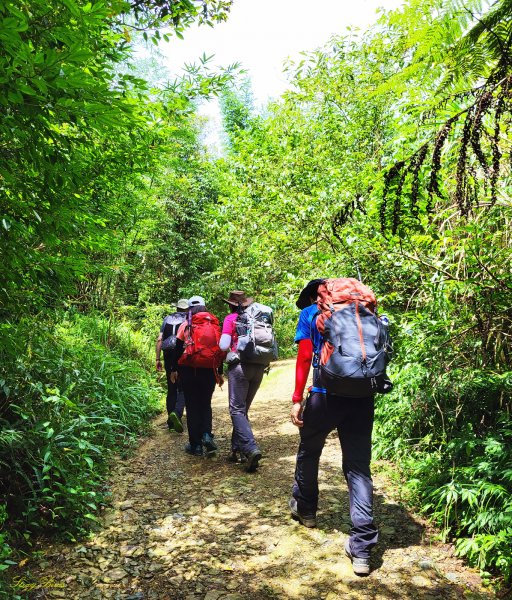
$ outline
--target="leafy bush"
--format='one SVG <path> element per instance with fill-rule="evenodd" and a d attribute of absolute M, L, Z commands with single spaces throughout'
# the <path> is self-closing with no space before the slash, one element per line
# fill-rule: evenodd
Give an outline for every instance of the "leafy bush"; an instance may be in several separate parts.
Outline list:
<path fill-rule="evenodd" d="M 104 477 L 113 450 L 127 449 L 158 409 L 158 402 L 161 392 L 144 368 L 144 359 L 148 361 L 150 345 L 124 323 L 115 324 L 100 317 L 68 314 L 53 326 L 50 321 L 34 319 L 2 325 L 2 336 L 7 342 L 0 351 L 0 386 L 1 391 L 0 420 L 3 430 L 0 436 L 0 493 L 7 507 L 10 523 L 28 539 L 35 530 L 59 531 L 71 539 L 85 530 L 96 518 L 96 512 L 106 497 Z"/>
<path fill-rule="evenodd" d="M 432 338 L 424 345 L 418 342 L 418 336 L 412 336 L 409 324 L 406 333 L 400 337 L 399 369 L 395 375 L 395 390 L 390 396 L 379 399 L 375 438 L 377 455 L 397 461 L 401 468 L 404 482 L 411 499 L 440 529 L 444 539 L 455 539 L 457 552 L 484 573 L 499 572 L 507 582 L 512 576 L 512 429 L 508 409 L 512 392 L 512 373 L 466 367 L 447 370 L 443 349 L 434 344 Z"/>

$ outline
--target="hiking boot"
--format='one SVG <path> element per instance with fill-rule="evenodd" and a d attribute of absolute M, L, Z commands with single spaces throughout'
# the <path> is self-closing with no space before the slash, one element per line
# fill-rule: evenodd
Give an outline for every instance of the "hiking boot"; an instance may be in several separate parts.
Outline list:
<path fill-rule="evenodd" d="M 171 424 L 175 432 L 182 433 L 183 431 L 183 426 L 182 422 L 180 418 L 175 412 L 171 412 L 169 416 L 168 422 L 169 424 L 169 429 L 171 429 Z"/>
<path fill-rule="evenodd" d="M 233 450 L 230 454 L 227 455 L 226 460 L 227 462 L 235 464 L 240 463 L 247 463 L 247 456 L 241 452 L 237 450 Z"/>
<path fill-rule="evenodd" d="M 315 514 L 307 515 L 301 515 L 298 511 L 297 500 L 292 496 L 289 501 L 289 506 L 291 513 L 292 518 L 300 522 L 304 526 L 309 528 L 313 528 L 317 527 L 317 522 Z"/>
<path fill-rule="evenodd" d="M 203 450 L 201 444 L 196 445 L 192 446 L 190 442 L 187 442 L 185 446 L 185 452 L 191 455 L 196 456 L 202 456 L 203 454 Z"/>
<path fill-rule="evenodd" d="M 239 461 L 240 460 L 238 451 L 234 450 L 230 452 L 226 458 L 226 461 L 230 463 L 238 463 Z"/>
<path fill-rule="evenodd" d="M 352 563 L 353 570 L 356 575 L 364 576 L 369 575 L 370 571 L 370 562 L 369 558 L 354 557 L 351 552 L 349 538 L 345 542 L 345 550 L 346 554 Z"/>
<path fill-rule="evenodd" d="M 213 436 L 208 433 L 204 433 L 202 439 L 202 443 L 207 451 L 205 453 L 207 457 L 211 457 L 215 455 L 218 448 L 214 441 L 213 440 Z"/>
<path fill-rule="evenodd" d="M 255 472 L 259 466 L 259 462 L 262 457 L 262 455 L 259 449 L 257 449 L 249 453 L 245 454 L 245 458 L 247 463 L 245 467 L 246 472 Z"/>

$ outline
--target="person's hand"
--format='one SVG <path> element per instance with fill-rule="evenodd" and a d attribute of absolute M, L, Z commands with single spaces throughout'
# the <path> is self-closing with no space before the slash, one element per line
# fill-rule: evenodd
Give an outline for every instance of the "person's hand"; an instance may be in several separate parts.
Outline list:
<path fill-rule="evenodd" d="M 161 360 L 157 359 L 156 362 L 156 368 L 157 372 L 159 372 L 163 371 L 162 362 Z"/>
<path fill-rule="evenodd" d="M 218 380 L 217 382 L 220 388 L 221 386 L 221 389 L 224 383 L 224 377 L 221 375 L 218 376 Z"/>
<path fill-rule="evenodd" d="M 178 378 L 178 372 L 176 371 L 172 371 L 170 375 L 170 379 L 173 384 L 176 383 L 176 382 Z"/>
<path fill-rule="evenodd" d="M 299 428 L 303 426 L 302 414 L 303 410 L 302 406 L 300 402 L 297 402 L 293 404 L 290 415 L 292 423 Z"/>

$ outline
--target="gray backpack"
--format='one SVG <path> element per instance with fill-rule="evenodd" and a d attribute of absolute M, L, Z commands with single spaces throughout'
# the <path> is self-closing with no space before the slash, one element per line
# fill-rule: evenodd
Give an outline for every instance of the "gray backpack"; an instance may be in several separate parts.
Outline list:
<path fill-rule="evenodd" d="M 254 364 L 267 365 L 273 360 L 277 359 L 278 353 L 278 349 L 273 330 L 273 313 L 272 308 L 254 301 L 238 315 L 236 322 L 236 330 L 238 337 L 237 352 L 242 363 L 250 363 Z"/>
<path fill-rule="evenodd" d="M 378 393 L 389 393 L 393 387 L 386 374 L 386 368 L 392 354 L 392 349 L 387 318 L 379 318 L 372 310 L 357 302 L 352 302 L 340 310 L 332 311 L 324 322 L 323 342 L 320 354 L 314 357 L 314 365 L 319 375 L 319 384 L 332 394 L 349 397 L 368 397 Z"/>
<path fill-rule="evenodd" d="M 165 317 L 162 334 L 163 333 L 161 349 L 164 351 L 174 350 L 176 346 L 176 335 L 180 325 L 187 319 L 187 314 L 183 312 L 177 312 Z"/>

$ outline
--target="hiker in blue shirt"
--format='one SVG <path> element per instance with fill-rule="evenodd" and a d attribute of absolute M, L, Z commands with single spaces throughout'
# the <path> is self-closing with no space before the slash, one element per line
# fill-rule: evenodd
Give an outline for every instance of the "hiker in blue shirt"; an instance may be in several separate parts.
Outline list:
<path fill-rule="evenodd" d="M 377 542 L 378 532 L 373 520 L 373 487 L 370 470 L 371 441 L 374 413 L 374 403 L 373 396 L 365 398 L 342 397 L 327 393 L 317 382 L 317 368 L 314 372 L 313 385 L 304 401 L 303 395 L 313 358 L 321 352 L 322 337 L 316 326 L 317 313 L 316 296 L 318 288 L 323 280 L 311 280 L 302 291 L 296 306 L 301 309 L 295 339 L 299 347 L 296 365 L 296 382 L 292 400 L 291 421 L 299 428 L 300 442 L 296 462 L 295 479 L 289 504 L 292 516 L 306 527 L 317 527 L 316 515 L 318 502 L 318 473 L 320 457 L 327 437 L 333 430 L 337 429 L 343 456 L 342 464 L 349 491 L 350 514 L 353 526 L 345 546 L 346 553 L 352 561 L 354 573 L 366 576 L 370 571 L 369 558 L 371 549 Z"/>

